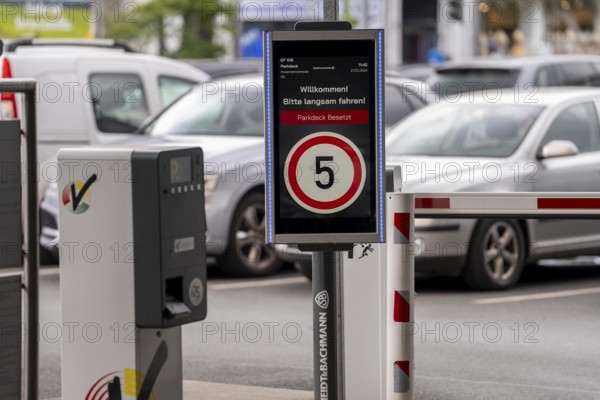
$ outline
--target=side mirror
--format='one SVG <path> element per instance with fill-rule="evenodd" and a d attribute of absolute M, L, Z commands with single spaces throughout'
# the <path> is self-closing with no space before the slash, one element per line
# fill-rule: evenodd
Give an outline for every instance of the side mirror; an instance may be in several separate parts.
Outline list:
<path fill-rule="evenodd" d="M 571 141 L 567 140 L 553 140 L 548 143 L 541 148 L 537 155 L 538 159 L 543 159 L 560 157 L 573 156 L 578 154 L 579 150 L 577 146 Z"/>

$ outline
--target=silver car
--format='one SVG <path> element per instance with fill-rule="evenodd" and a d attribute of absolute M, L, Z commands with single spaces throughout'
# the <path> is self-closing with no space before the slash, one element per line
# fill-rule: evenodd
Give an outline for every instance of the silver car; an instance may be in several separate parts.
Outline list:
<path fill-rule="evenodd" d="M 387 165 L 401 165 L 403 172 L 403 192 L 600 192 L 600 89 L 584 88 L 547 88 L 525 95 L 508 89 L 504 92 L 465 94 L 454 103 L 443 102 L 425 107 L 396 125 L 387 135 L 386 160 Z M 526 263 L 541 259 L 596 254 L 600 251 L 600 220 L 585 220 L 417 219 L 415 223 L 416 270 L 447 274 L 460 274 L 470 288 L 488 290 L 509 288 L 517 283 Z M 290 259 L 296 258 L 306 268 L 310 254 L 295 253 L 293 249 L 280 247 L 279 251 Z"/>
<path fill-rule="evenodd" d="M 265 244 L 264 167 L 264 107 L 262 75 L 251 75 L 203 84 L 189 92 L 143 127 L 138 138 L 128 142 L 159 145 L 177 144 L 203 147 L 205 161 L 205 181 L 208 255 L 218 258 L 219 267 L 228 274 L 242 276 L 257 276 L 269 274 L 280 268 L 282 261 L 275 253 L 273 248 Z M 414 111 L 425 106 L 425 102 L 417 94 L 421 83 L 399 78 L 389 78 L 386 83 L 386 125 L 390 126 Z M 42 230 L 41 241 L 46 249 L 45 254 L 55 249 L 58 233 L 56 222 L 57 198 L 56 187 L 52 186 L 43 198 L 41 209 Z"/>

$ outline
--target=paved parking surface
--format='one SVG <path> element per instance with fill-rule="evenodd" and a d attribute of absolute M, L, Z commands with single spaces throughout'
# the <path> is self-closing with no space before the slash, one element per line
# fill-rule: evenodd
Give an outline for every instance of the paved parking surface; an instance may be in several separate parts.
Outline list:
<path fill-rule="evenodd" d="M 560 262 L 556 267 L 529 269 L 519 287 L 509 292 L 468 292 L 457 278 L 418 278 L 417 283 L 416 323 L 419 330 L 415 336 L 416 356 L 415 399 L 479 399 L 600 399 L 600 340 L 600 319 L 597 315 L 600 304 L 600 267 L 566 267 Z M 300 390 L 305 392 L 285 392 L 303 399 L 312 388 L 311 286 L 309 282 L 290 269 L 273 278 L 256 280 L 229 279 L 213 273 L 209 281 L 209 314 L 206 321 L 184 327 L 184 378 L 192 384 L 196 381 L 228 384 L 214 388 L 230 388 L 233 397 L 239 385 Z M 60 345 L 45 339 L 41 344 L 42 398 L 60 397 Z M 41 278 L 42 324 L 60 323 L 57 273 L 50 270 Z M 262 397 L 258 388 L 255 399 Z"/>

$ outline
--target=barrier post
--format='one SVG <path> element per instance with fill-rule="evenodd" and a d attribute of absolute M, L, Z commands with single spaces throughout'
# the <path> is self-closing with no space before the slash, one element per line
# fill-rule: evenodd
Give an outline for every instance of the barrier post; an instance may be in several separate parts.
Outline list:
<path fill-rule="evenodd" d="M 415 297 L 414 284 L 415 257 L 414 240 L 414 195 L 406 193 L 387 193 L 387 256 L 385 298 L 382 305 L 385 317 L 382 345 L 383 363 L 385 395 L 385 400 L 412 400 L 414 387 L 414 301 Z"/>
<path fill-rule="evenodd" d="M 385 348 L 385 339 L 386 319 L 382 309 L 387 285 L 386 266 L 387 247 L 386 243 L 357 243 L 351 251 L 342 253 L 343 275 L 343 306 L 344 386 L 345 400 L 385 400 L 384 395 L 385 391 L 383 375 L 385 370 L 383 349 Z"/>
<path fill-rule="evenodd" d="M 344 394 L 346 400 L 385 400 L 385 358 L 383 351 L 386 341 L 386 316 L 382 310 L 386 301 L 387 275 L 387 243 L 357 243 L 351 251 L 342 253 L 343 273 L 343 298 Z M 401 191 L 402 178 L 400 166 L 386 168 L 385 188 L 388 194 Z"/>

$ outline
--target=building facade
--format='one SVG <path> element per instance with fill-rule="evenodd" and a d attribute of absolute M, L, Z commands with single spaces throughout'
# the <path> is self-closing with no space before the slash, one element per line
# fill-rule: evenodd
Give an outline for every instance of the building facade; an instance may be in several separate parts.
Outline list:
<path fill-rule="evenodd" d="M 402 51 L 402 62 L 428 62 L 428 57 L 424 49 L 438 48 L 448 59 L 460 59 L 476 56 L 491 57 L 551 54 L 592 53 L 600 53 L 600 33 L 599 0 L 427 0 L 423 1 L 411 0 L 404 0 L 402 10 L 403 46 L 412 46 Z M 436 24 L 435 34 L 431 27 Z"/>

